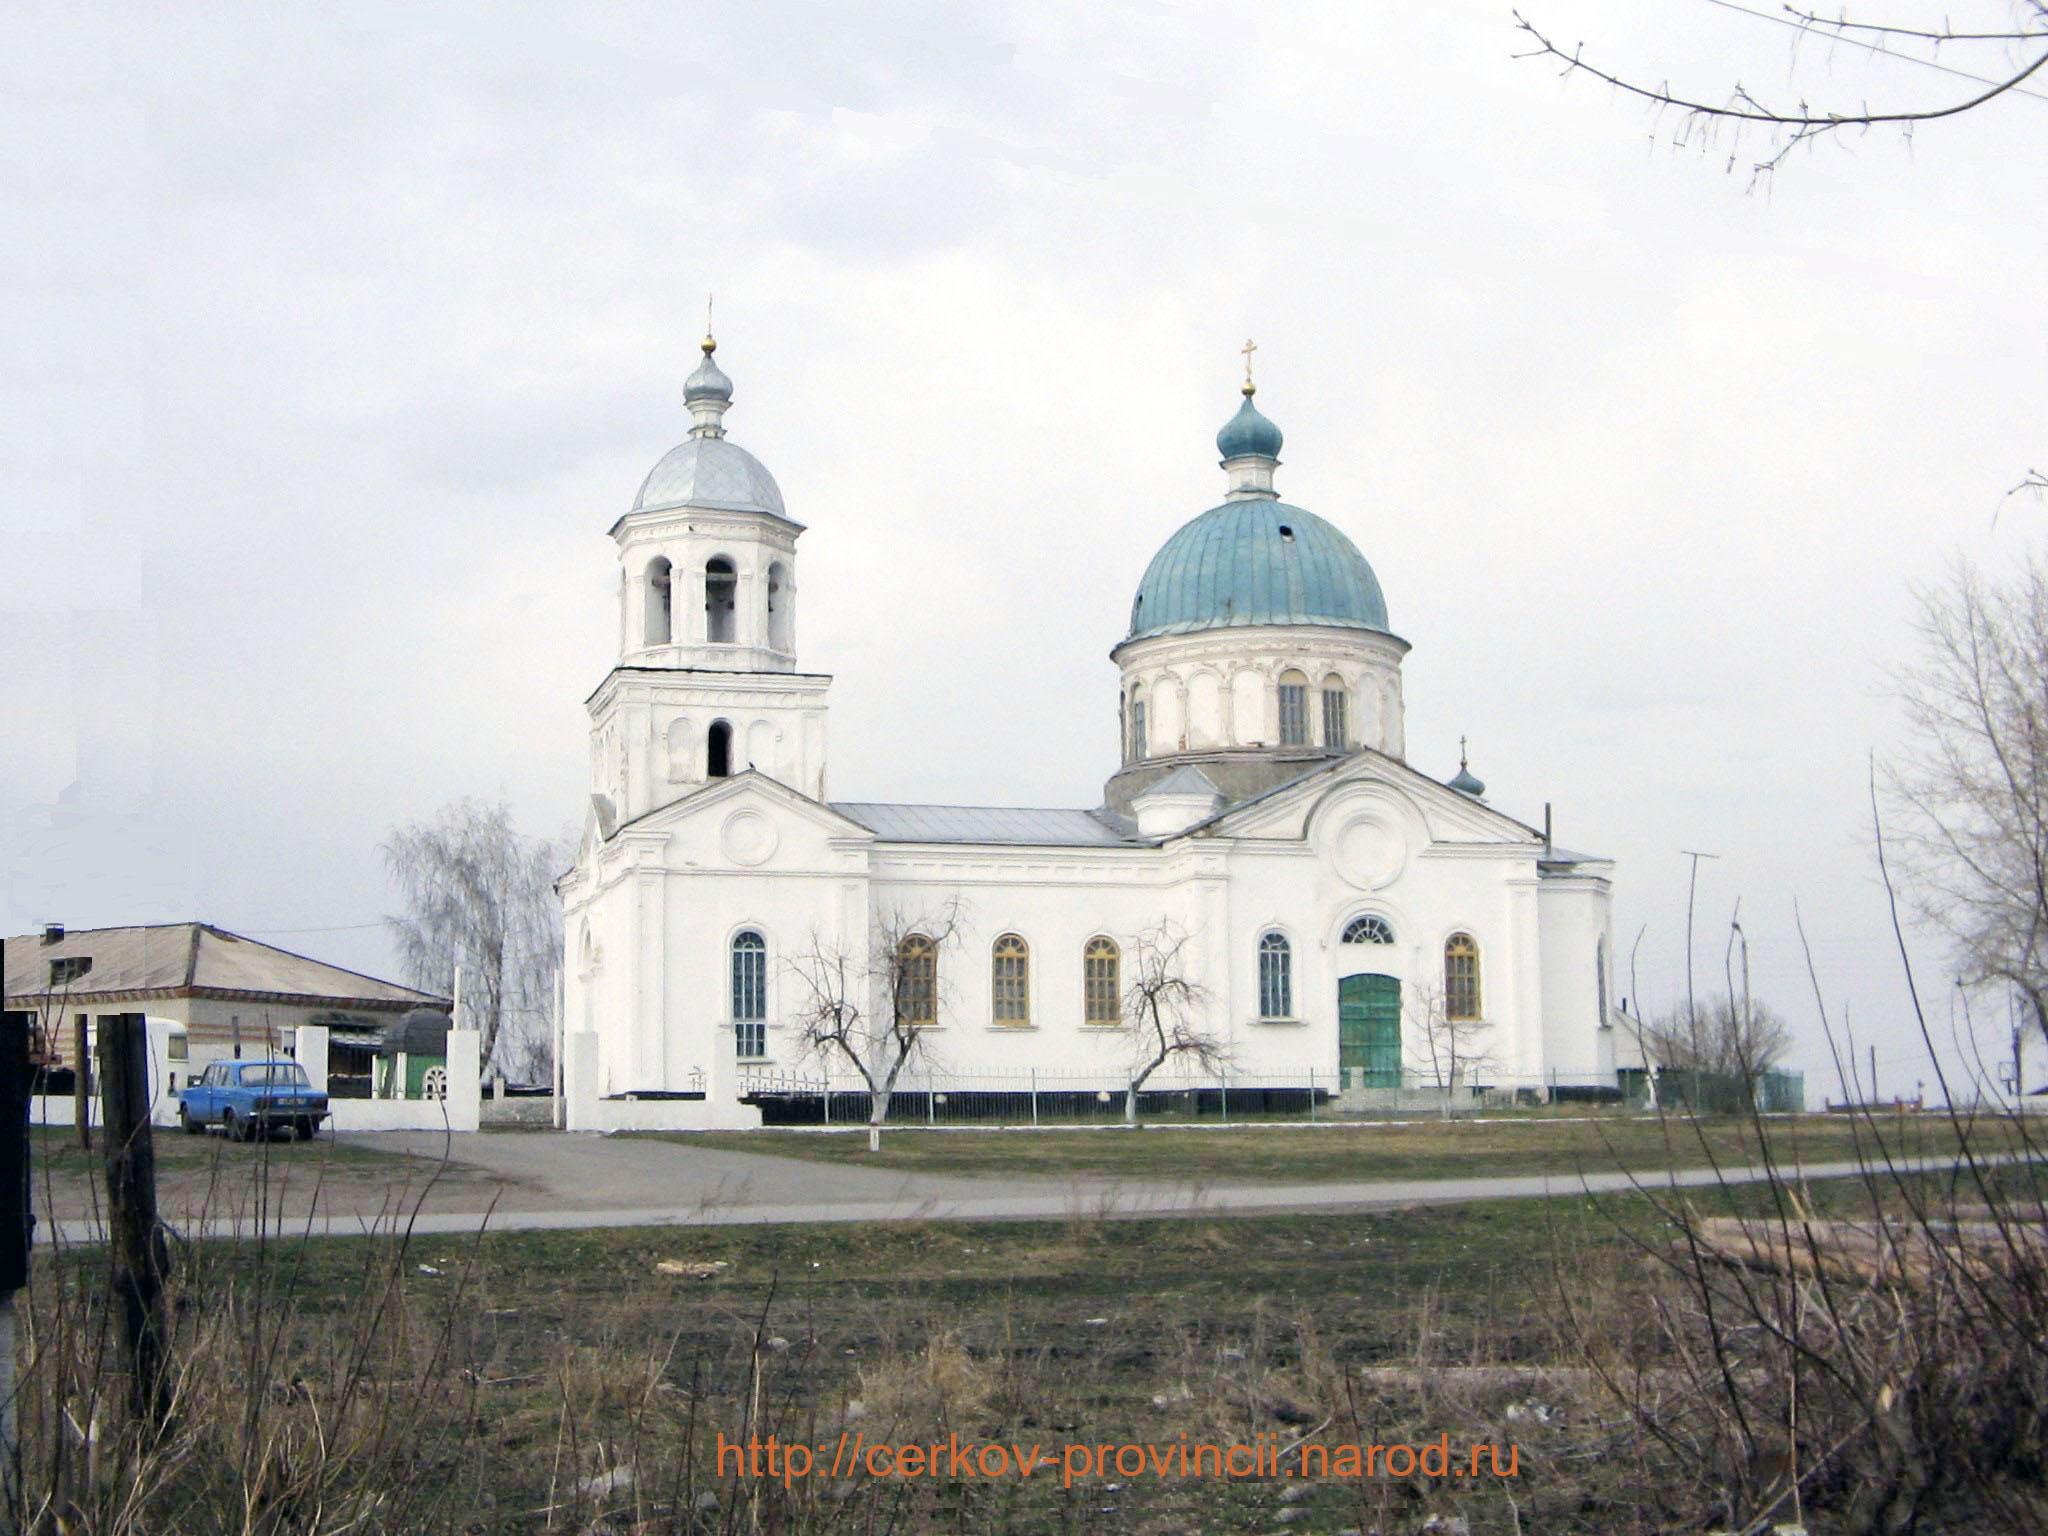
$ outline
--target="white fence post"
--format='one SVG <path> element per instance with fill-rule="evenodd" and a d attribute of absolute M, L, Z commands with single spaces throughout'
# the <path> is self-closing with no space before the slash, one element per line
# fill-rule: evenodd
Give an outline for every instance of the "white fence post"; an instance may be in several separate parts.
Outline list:
<path fill-rule="evenodd" d="M 1031 1122 L 1034 1129 L 1039 1127 L 1039 1112 L 1037 1078 L 1037 1072 L 1035 1066 L 1031 1069 L 1030 1082 L 1030 1098 Z"/>
<path fill-rule="evenodd" d="M 1317 1119 L 1316 1079 L 1315 1070 L 1311 1068 L 1308 1074 L 1309 1087 L 1308 1092 L 1308 1099 L 1309 1117 L 1312 1123 Z"/>

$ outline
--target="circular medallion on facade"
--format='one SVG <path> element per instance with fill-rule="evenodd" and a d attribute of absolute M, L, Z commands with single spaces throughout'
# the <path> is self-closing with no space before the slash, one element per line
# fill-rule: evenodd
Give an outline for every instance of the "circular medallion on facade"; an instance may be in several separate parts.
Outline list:
<path fill-rule="evenodd" d="M 774 823 L 759 811 L 749 809 L 737 812 L 723 824 L 721 841 L 724 852 L 735 863 L 750 867 L 760 865 L 773 856 L 779 844 L 779 833 Z"/>
<path fill-rule="evenodd" d="M 1362 890 L 1382 889 L 1398 878 L 1406 864 L 1406 844 L 1401 828 L 1390 820 L 1371 813 L 1353 816 L 1344 825 L 1334 841 L 1333 852 L 1337 873 L 1348 883 Z"/>

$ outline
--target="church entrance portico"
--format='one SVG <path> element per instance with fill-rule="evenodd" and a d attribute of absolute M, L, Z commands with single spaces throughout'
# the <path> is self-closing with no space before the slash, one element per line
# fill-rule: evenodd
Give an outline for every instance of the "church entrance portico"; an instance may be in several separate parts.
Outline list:
<path fill-rule="evenodd" d="M 1398 1089 L 1402 1086 L 1401 1015 L 1401 988 L 1398 978 L 1377 974 L 1361 974 L 1343 977 L 1339 983 L 1339 1078 L 1344 1088 Z"/>

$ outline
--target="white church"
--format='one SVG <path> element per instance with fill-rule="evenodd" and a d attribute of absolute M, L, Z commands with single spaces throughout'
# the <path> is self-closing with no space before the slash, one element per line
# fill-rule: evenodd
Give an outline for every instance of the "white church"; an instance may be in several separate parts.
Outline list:
<path fill-rule="evenodd" d="M 926 982 L 930 1059 L 952 1074 L 1121 1073 L 1132 1049 L 1117 1027 L 1133 944 L 1162 930 L 1182 936 L 1182 969 L 1204 989 L 1205 1025 L 1244 1079 L 1368 1093 L 1440 1084 L 1448 1038 L 1470 1086 L 1612 1086 L 1611 861 L 1552 847 L 1544 831 L 1494 809 L 1467 768 L 1443 783 L 1405 761 L 1401 666 L 1410 645 L 1394 633 L 1375 572 L 1339 527 L 1277 495 L 1282 432 L 1255 407 L 1253 383 L 1218 437 L 1224 498 L 1187 521 L 1149 561 L 1111 655 L 1120 672 L 1120 762 L 1094 808 L 1040 809 L 837 801 L 828 797 L 828 677 L 798 665 L 798 522 L 766 467 L 725 433 L 734 390 L 708 337 L 684 393 L 692 424 L 611 528 L 619 563 L 619 660 L 589 699 L 592 801 L 576 865 L 561 883 L 567 950 L 563 1006 L 569 1101 L 642 1104 L 634 1123 L 731 1123 L 742 1073 L 821 1071 L 801 1050 L 792 957 L 822 950 L 856 957 L 924 912 L 958 913 L 946 943 L 909 932 L 904 953 Z"/>

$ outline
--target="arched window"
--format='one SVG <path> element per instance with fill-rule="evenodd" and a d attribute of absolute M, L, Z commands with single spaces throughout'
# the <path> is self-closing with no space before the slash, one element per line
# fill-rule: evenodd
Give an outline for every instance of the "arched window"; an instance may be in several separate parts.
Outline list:
<path fill-rule="evenodd" d="M 672 636 L 672 569 L 670 561 L 664 557 L 656 557 L 645 569 L 645 604 L 644 643 L 651 646 L 669 644 Z"/>
<path fill-rule="evenodd" d="M 937 994 L 936 947 L 930 938 L 921 934 L 910 934 L 899 943 L 896 956 L 895 1009 L 901 1021 L 909 1025 L 928 1026 L 936 1023 L 936 998 Z"/>
<path fill-rule="evenodd" d="M 765 940 L 758 932 L 749 930 L 736 935 L 731 946 L 731 1004 L 735 1030 L 737 1054 L 743 1059 L 765 1057 L 765 1021 L 767 1013 L 766 980 L 767 976 Z"/>
<path fill-rule="evenodd" d="M 1347 693 L 1342 678 L 1333 672 L 1324 679 L 1321 689 L 1323 742 L 1326 749 L 1337 752 L 1350 751 Z"/>
<path fill-rule="evenodd" d="M 1342 943 L 1349 945 L 1361 944 L 1392 945 L 1395 941 L 1395 935 L 1391 926 L 1384 918 L 1374 915 L 1365 915 L 1354 919 L 1346 927 L 1342 935 Z"/>
<path fill-rule="evenodd" d="M 1142 688 L 1133 688 L 1130 696 L 1129 713 L 1129 727 L 1130 733 L 1128 756 L 1131 761 L 1142 761 L 1148 756 L 1147 719 L 1147 707 Z"/>
<path fill-rule="evenodd" d="M 1481 1018 L 1482 996 L 1478 945 L 1469 934 L 1455 933 L 1446 941 L 1444 955 L 1445 1014 L 1448 1019 L 1456 1021 L 1473 1021 Z"/>
<path fill-rule="evenodd" d="M 766 604 L 769 632 L 769 645 L 774 650 L 786 652 L 792 649 L 791 606 L 793 595 L 789 590 L 786 569 L 779 561 L 769 566 L 766 584 Z"/>
<path fill-rule="evenodd" d="M 707 777 L 720 778 L 730 776 L 731 768 L 732 726 L 728 721 L 720 720 L 712 724 L 707 735 Z"/>
<path fill-rule="evenodd" d="M 711 643 L 731 643 L 735 638 L 735 623 L 737 580 L 733 563 L 724 557 L 716 557 L 708 562 L 705 570 L 707 638 Z"/>
<path fill-rule="evenodd" d="M 1029 1025 L 1029 952 L 1027 943 L 1017 934 L 1010 933 L 997 938 L 992 950 L 991 978 L 993 1004 L 992 1015 L 994 1024 L 1013 1027 Z"/>
<path fill-rule="evenodd" d="M 1278 686 L 1279 743 L 1284 746 L 1307 745 L 1309 741 L 1307 705 L 1308 682 L 1306 676 L 1297 670 L 1289 670 L 1281 675 Z"/>
<path fill-rule="evenodd" d="M 1106 937 L 1095 937 L 1084 946 L 1084 1022 L 1091 1026 L 1115 1026 L 1121 1020 L 1120 950 L 1115 941 Z"/>
<path fill-rule="evenodd" d="M 1278 932 L 1268 932 L 1261 938 L 1258 950 L 1260 1015 L 1266 1019 L 1291 1018 L 1291 951 L 1286 937 Z"/>

